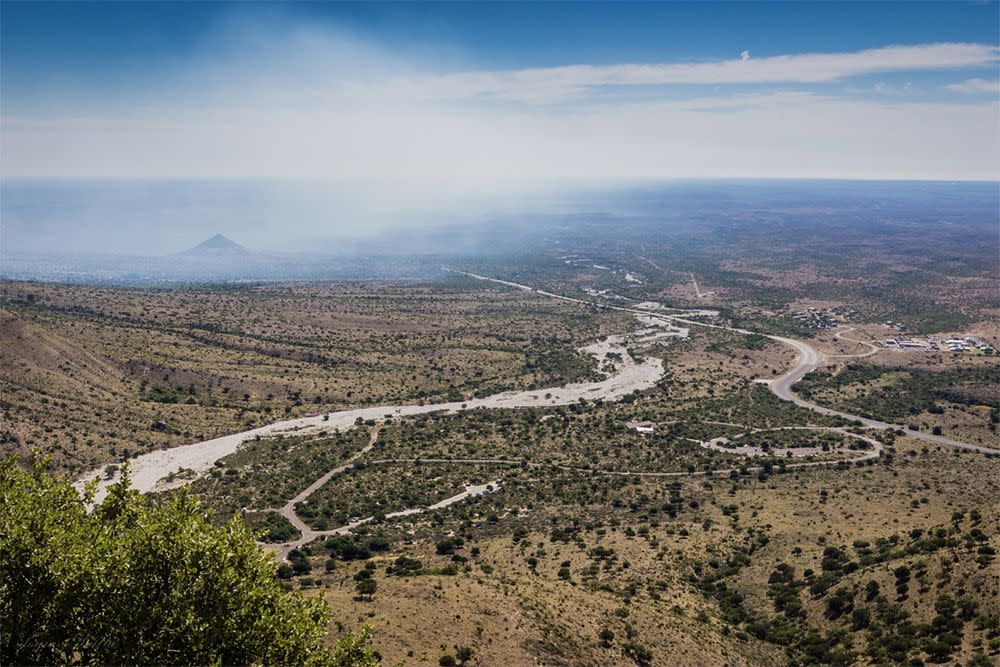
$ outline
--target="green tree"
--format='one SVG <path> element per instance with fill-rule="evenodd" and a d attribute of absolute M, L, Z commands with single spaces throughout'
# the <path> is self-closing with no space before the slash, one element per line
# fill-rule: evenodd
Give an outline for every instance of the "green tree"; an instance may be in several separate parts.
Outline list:
<path fill-rule="evenodd" d="M 377 589 L 377 584 L 375 580 L 370 578 L 366 578 L 357 582 L 356 586 L 356 590 L 359 596 L 367 596 L 370 601 Z"/>
<path fill-rule="evenodd" d="M 47 474 L 45 463 L 37 458 L 27 472 L 12 458 L 0 462 L 0 664 L 288 664 L 369 667 L 379 664 L 375 653 L 367 648 L 369 629 L 345 637 L 332 651 L 322 646 L 329 612 L 322 600 L 284 591 L 276 576 L 275 562 L 254 543 L 254 536 L 238 516 L 223 526 L 213 526 L 195 500 L 183 493 L 156 507 L 130 488 L 127 466 L 102 505 L 88 514 L 93 485 L 81 496 L 66 478 Z"/>
<path fill-rule="evenodd" d="M 630 641 L 625 643 L 622 649 L 625 656 L 629 657 L 638 665 L 643 666 L 648 665 L 652 662 L 653 656 L 650 650 L 635 641 Z"/>

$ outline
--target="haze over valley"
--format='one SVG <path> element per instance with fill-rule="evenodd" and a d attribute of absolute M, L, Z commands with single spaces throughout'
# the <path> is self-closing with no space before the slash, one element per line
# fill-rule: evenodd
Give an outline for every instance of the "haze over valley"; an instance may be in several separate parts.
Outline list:
<path fill-rule="evenodd" d="M 0 21 L 0 664 L 465 665 L 675 666 L 940 665 L 983 667 L 1000 661 L 1000 132 L 1000 5 L 983 3 L 56 3 L 2 1 Z"/>

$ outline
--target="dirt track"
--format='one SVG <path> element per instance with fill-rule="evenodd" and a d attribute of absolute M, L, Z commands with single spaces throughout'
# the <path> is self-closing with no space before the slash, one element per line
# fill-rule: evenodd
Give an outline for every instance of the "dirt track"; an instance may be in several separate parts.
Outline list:
<path fill-rule="evenodd" d="M 615 370 L 604 379 L 596 382 L 572 383 L 559 387 L 525 391 L 510 391 L 479 399 L 423 405 L 396 405 L 359 408 L 282 421 L 258 428 L 205 441 L 147 453 L 130 460 L 131 484 L 142 493 L 185 485 L 190 479 L 178 479 L 168 483 L 163 478 L 186 469 L 201 474 L 210 469 L 216 461 L 236 451 L 240 444 L 255 437 L 320 428 L 345 430 L 353 427 L 358 420 L 380 420 L 387 416 L 397 417 L 443 411 L 452 413 L 481 408 L 511 408 L 567 405 L 576 403 L 581 399 L 614 401 L 632 393 L 653 387 L 664 374 L 662 359 L 648 358 L 639 363 L 626 350 L 632 335 L 614 335 L 585 347 L 581 351 L 592 355 L 600 366 L 610 364 Z M 686 334 L 686 330 L 677 328 L 662 316 L 634 310 L 644 327 L 635 333 L 645 342 Z M 85 481 L 98 477 L 99 485 L 95 498 L 96 503 L 103 502 L 108 485 L 118 480 L 118 473 L 105 480 L 101 469 L 95 469 L 75 483 L 81 489 Z"/>
<path fill-rule="evenodd" d="M 506 392 L 481 399 L 426 405 L 398 405 L 354 409 L 285 421 L 203 442 L 149 453 L 132 460 L 130 464 L 133 485 L 141 492 L 163 489 L 188 483 L 183 479 L 169 484 L 163 481 L 166 476 L 187 468 L 199 474 L 207 470 L 219 459 L 235 451 L 240 444 L 254 437 L 317 427 L 349 429 L 359 420 L 379 420 L 387 416 L 402 416 L 441 411 L 454 412 L 479 408 L 509 408 L 572 404 L 582 399 L 617 400 L 635 391 L 650 388 L 662 377 L 664 371 L 661 359 L 649 358 L 638 364 L 628 352 L 626 345 L 630 337 L 620 335 L 610 337 L 581 349 L 595 357 L 599 364 L 610 363 L 616 370 L 603 380 L 589 383 L 573 383 L 560 387 L 530 391 Z M 655 309 L 606 306 L 612 309 L 634 314 L 647 328 L 637 333 L 643 342 L 687 333 L 675 324 L 712 328 L 750 335 L 761 335 L 791 347 L 798 352 L 797 365 L 778 378 L 764 382 L 777 397 L 818 413 L 842 417 L 870 428 L 898 430 L 909 436 L 934 443 L 984 453 L 998 453 L 993 449 L 916 431 L 900 426 L 838 411 L 809 402 L 793 394 L 790 388 L 804 376 L 824 364 L 824 356 L 803 341 L 704 322 L 663 312 L 663 308 Z M 315 481 L 278 511 L 302 532 L 302 537 L 294 542 L 278 546 L 283 557 L 290 549 L 323 535 L 343 534 L 372 519 L 367 518 L 330 531 L 313 531 L 295 514 L 294 507 L 372 448 L 379 433 L 376 428 L 368 445 L 353 456 L 348 463 L 331 470 Z M 461 271 L 444 269 L 461 275 L 588 306 L 597 305 L 592 302 L 534 289 L 525 285 Z M 433 507 L 408 509 L 390 516 L 410 514 L 446 506 L 484 492 L 500 483 L 495 480 L 489 484 L 473 486 Z M 80 489 L 86 479 L 101 478 L 95 502 L 100 503 L 106 494 L 107 486 L 117 480 L 117 474 L 107 481 L 95 470 L 76 483 Z M 579 469 L 596 474 L 679 476 L 691 473 L 651 473 L 639 471 L 600 471 Z M 869 438 L 861 437 L 875 448 L 856 460 L 879 457 L 882 446 Z M 830 461 L 791 464 L 796 467 L 828 465 Z M 510 464 L 515 462 L 480 460 L 485 463 Z"/>

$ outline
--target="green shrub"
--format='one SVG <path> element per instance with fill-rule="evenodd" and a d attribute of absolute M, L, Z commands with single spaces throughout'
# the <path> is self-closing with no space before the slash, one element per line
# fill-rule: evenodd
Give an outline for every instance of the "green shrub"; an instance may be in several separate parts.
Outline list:
<path fill-rule="evenodd" d="M 155 507 L 129 486 L 127 468 L 123 468 L 121 482 L 110 487 L 106 501 L 92 513 L 87 513 L 87 498 L 82 498 L 66 478 L 48 475 L 45 464 L 37 459 L 29 471 L 23 471 L 13 457 L 0 463 L 0 664 L 276 664 L 373 666 L 379 661 L 367 647 L 369 631 L 346 637 L 332 651 L 322 646 L 329 612 L 322 600 L 286 592 L 276 577 L 276 563 L 254 543 L 254 536 L 238 518 L 222 526 L 213 525 L 195 501 L 183 493 Z"/>

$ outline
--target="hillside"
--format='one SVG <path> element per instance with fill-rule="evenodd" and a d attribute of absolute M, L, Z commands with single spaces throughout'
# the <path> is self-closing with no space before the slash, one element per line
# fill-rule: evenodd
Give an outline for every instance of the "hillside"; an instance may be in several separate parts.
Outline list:
<path fill-rule="evenodd" d="M 589 374 L 592 362 L 572 350 L 613 323 L 545 300 L 500 293 L 485 299 L 465 289 L 432 292 L 423 286 L 366 285 L 245 287 L 161 290 L 119 289 L 4 282 L 5 309 L 0 332 L 0 384 L 3 412 L 0 433 L 4 453 L 26 453 L 35 448 L 53 456 L 56 467 L 77 473 L 136 454 L 174 444 L 195 442 L 294 416 L 359 405 L 429 401 L 560 382 Z"/>

